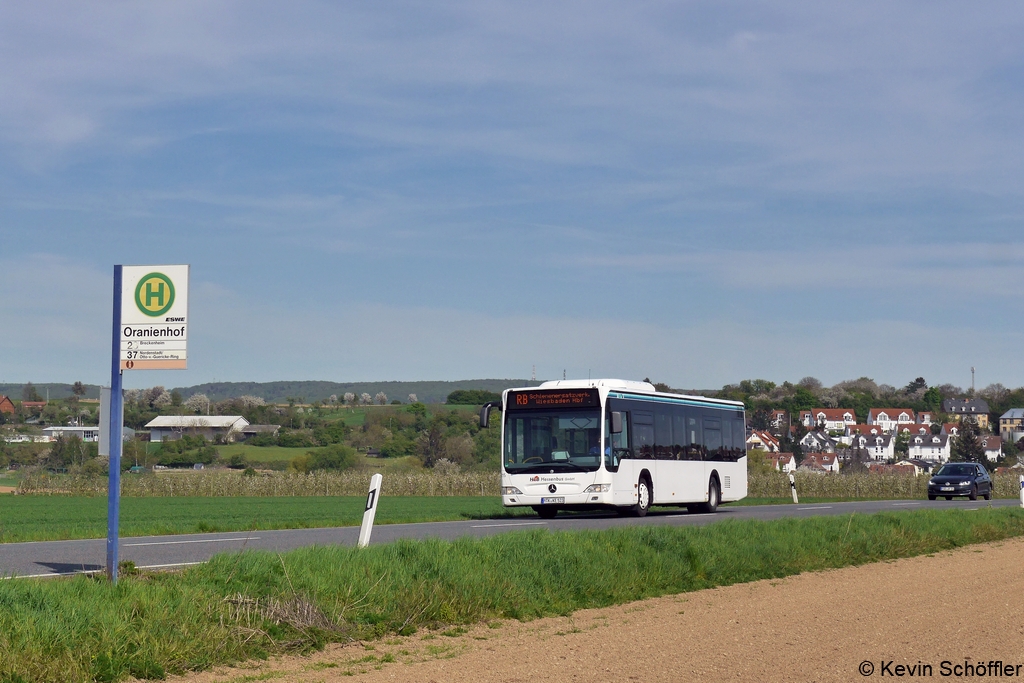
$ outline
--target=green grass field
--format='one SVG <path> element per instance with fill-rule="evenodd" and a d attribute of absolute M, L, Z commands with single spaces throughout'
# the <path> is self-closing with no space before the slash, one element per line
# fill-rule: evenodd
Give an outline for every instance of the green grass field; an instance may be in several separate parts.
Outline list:
<path fill-rule="evenodd" d="M 219 555 L 207 563 L 176 573 L 125 575 L 115 587 L 101 578 L 0 581 L 0 681 L 115 681 L 129 677 L 157 679 L 249 659 L 316 650 L 329 643 L 378 638 L 394 633 L 411 634 L 421 627 L 447 627 L 494 619 L 530 619 L 712 587 L 936 552 L 1024 534 L 1024 509 L 1004 508 L 972 511 L 938 510 L 780 520 L 775 522 L 739 521 L 700 527 L 654 526 L 597 531 L 509 533 L 482 539 L 404 541 L 361 549 L 346 547 L 313 547 L 285 553 L 248 552 Z"/>
<path fill-rule="evenodd" d="M 120 531 L 122 536 L 133 536 L 297 528 L 309 528 L 360 525 L 366 496 L 332 496 L 328 497 L 185 497 L 121 498 Z M 23 496 L 2 495 L 0 499 L 0 542 L 103 538 L 106 534 L 107 502 L 105 497 Z M 377 524 L 484 519 L 533 514 L 530 510 L 506 511 L 497 497 L 392 497 L 382 496 L 375 519 Z"/>
<path fill-rule="evenodd" d="M 15 470 L 13 471 L 9 470 L 0 471 L 0 487 L 17 487 L 22 478 L 23 474 L 21 471 Z"/>
<path fill-rule="evenodd" d="M 294 458 L 309 451 L 317 452 L 323 447 L 315 447 L 293 448 L 274 446 L 254 446 L 242 444 L 217 445 L 216 447 L 219 457 L 225 462 L 235 455 L 242 455 L 250 462 L 264 463 L 277 462 L 289 462 Z"/>
<path fill-rule="evenodd" d="M 356 526 L 361 523 L 365 500 L 364 496 L 274 497 L 121 497 L 120 534 L 126 536 L 165 535 L 274 529 Z M 0 543 L 101 538 L 106 535 L 107 501 L 105 497 L 51 496 L 22 496 L 2 495 L 0 499 Z M 535 515 L 530 508 L 505 509 L 497 496 L 382 496 L 375 520 L 377 524 L 409 523 L 503 518 Z M 790 499 L 746 499 L 729 505 L 790 504 Z M 801 502 L 809 504 L 829 502 L 834 500 L 809 498 Z"/>

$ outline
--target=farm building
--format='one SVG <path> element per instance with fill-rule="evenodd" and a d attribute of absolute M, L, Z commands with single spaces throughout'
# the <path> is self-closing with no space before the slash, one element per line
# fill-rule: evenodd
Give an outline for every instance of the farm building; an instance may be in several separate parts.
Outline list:
<path fill-rule="evenodd" d="M 233 441 L 238 433 L 250 424 L 243 416 L 160 416 L 147 423 L 146 428 L 150 430 L 150 442 L 160 442 L 166 440 L 176 440 L 185 435 L 200 435 L 211 441 L 220 437 L 227 441 Z"/>

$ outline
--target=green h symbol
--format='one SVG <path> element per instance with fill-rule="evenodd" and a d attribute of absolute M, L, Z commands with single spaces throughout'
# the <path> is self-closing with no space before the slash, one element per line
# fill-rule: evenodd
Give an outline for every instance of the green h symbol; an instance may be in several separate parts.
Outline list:
<path fill-rule="evenodd" d="M 156 287 L 154 290 L 154 283 L 148 281 L 145 286 L 145 306 L 149 308 L 153 299 L 157 299 L 157 306 L 162 307 L 164 306 L 165 287 L 163 282 L 156 282 Z"/>

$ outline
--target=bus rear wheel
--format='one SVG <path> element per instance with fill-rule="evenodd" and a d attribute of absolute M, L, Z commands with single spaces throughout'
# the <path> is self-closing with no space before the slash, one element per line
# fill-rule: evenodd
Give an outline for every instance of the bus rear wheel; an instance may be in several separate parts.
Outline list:
<path fill-rule="evenodd" d="M 717 478 L 713 477 L 709 480 L 708 495 L 708 501 L 699 506 L 700 511 L 704 513 L 715 513 L 720 501 L 720 495 Z"/>
<path fill-rule="evenodd" d="M 633 508 L 633 514 L 638 517 L 644 517 L 649 510 L 652 498 L 652 489 L 649 479 L 644 475 L 638 480 L 637 489 L 637 502 Z"/>

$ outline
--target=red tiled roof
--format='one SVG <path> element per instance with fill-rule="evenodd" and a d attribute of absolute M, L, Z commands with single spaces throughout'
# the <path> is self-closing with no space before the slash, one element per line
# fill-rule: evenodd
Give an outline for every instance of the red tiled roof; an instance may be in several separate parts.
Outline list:
<path fill-rule="evenodd" d="M 824 414 L 827 421 L 840 421 L 845 420 L 845 416 L 848 414 L 855 420 L 856 418 L 854 409 L 835 408 L 837 409 L 823 408 L 815 408 L 812 412 L 812 416 L 816 419 L 822 414 Z"/>
<path fill-rule="evenodd" d="M 851 435 L 857 434 L 872 435 L 872 430 L 875 430 L 875 433 L 880 433 L 881 429 L 879 425 L 858 424 L 853 425 L 848 425 L 848 430 Z"/>
<path fill-rule="evenodd" d="M 913 419 L 917 418 L 914 410 L 907 408 L 873 408 L 869 410 L 869 418 L 875 416 L 880 413 L 886 413 L 891 419 L 895 419 L 902 413 L 906 413 Z"/>

